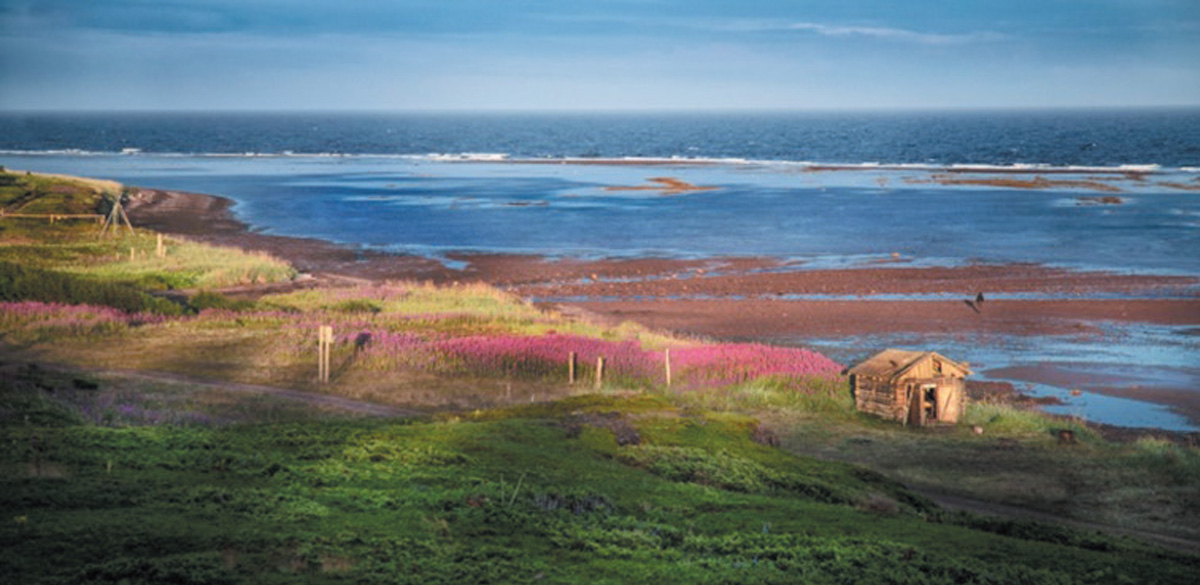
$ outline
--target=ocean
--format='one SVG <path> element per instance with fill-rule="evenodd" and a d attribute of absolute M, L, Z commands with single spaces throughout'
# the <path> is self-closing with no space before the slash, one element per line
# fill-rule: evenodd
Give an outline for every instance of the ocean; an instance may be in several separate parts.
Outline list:
<path fill-rule="evenodd" d="M 0 164 L 9 168 L 107 178 L 133 185 L 222 195 L 236 201 L 235 212 L 256 230 L 271 234 L 314 237 L 360 247 L 447 259 L 451 252 L 495 252 L 583 258 L 766 256 L 793 261 L 797 269 L 869 266 L 899 256 L 907 266 L 955 266 L 978 263 L 1033 263 L 1079 270 L 1200 276 L 1200 109 L 821 113 L 558 114 L 78 113 L 0 114 Z M 1200 389 L 1200 340 L 1185 328 L 1114 326 L 1110 340 L 1014 338 L 957 357 L 1000 371 L 1024 364 L 1058 362 L 1094 369 L 1124 364 L 1141 373 L 1129 383 Z M 1063 397 L 1064 411 L 1118 424 L 1194 430 L 1198 427 L 1159 406 L 1089 393 L 1075 399 L 1063 388 L 1029 384 L 1031 393 Z M 795 340 L 849 361 L 880 344 L 916 348 L 963 347 L 960 339 L 900 337 L 884 339 Z M 673 192 L 661 189 L 663 177 L 707 189 Z"/>
<path fill-rule="evenodd" d="M 0 150 L 8 154 L 23 152 L 119 153 L 130 148 L 147 154 L 212 155 L 278 155 L 288 153 L 319 155 L 411 155 L 487 153 L 517 158 L 620 158 L 624 157 L 947 165 L 951 164 L 1085 166 L 1158 165 L 1164 167 L 1195 167 L 1200 165 L 1200 109 L 1159 109 L 1151 110 L 1086 110 L 941 112 L 634 114 L 359 114 L 241 113 L 207 114 L 154 113 L 0 114 Z"/>

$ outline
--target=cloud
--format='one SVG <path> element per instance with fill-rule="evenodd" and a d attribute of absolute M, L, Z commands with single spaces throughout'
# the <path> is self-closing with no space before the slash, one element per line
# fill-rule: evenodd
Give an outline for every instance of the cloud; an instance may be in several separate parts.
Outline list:
<path fill-rule="evenodd" d="M 827 37 L 861 37 L 881 40 L 928 45 L 959 45 L 1006 40 L 1008 35 L 992 31 L 975 31 L 963 33 L 935 33 L 892 27 L 850 26 L 833 25 L 814 22 L 798 22 L 747 20 L 717 26 L 722 30 L 737 32 L 787 32 L 791 31 L 808 32 Z"/>
<path fill-rule="evenodd" d="M 1003 34 L 987 31 L 973 32 L 962 34 L 944 34 L 920 32 L 905 29 L 884 27 L 857 27 L 835 26 L 803 22 L 789 24 L 788 30 L 811 31 L 821 35 L 834 37 L 859 36 L 888 40 L 892 40 L 933 45 L 952 45 L 1002 40 L 1007 37 Z"/>

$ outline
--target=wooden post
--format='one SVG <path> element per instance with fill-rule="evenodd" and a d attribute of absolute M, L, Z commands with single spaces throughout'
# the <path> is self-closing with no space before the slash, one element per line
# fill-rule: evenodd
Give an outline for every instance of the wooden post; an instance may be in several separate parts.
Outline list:
<path fill-rule="evenodd" d="M 136 251 L 134 247 L 130 247 L 130 261 L 132 262 L 136 261 Z"/>
<path fill-rule="evenodd" d="M 332 326 L 320 326 L 318 335 L 319 355 L 319 378 L 321 383 L 328 383 L 330 376 L 330 362 L 331 346 L 333 339 Z"/>
<path fill-rule="evenodd" d="M 576 366 L 577 356 L 576 352 L 569 352 L 568 369 L 568 380 L 569 384 L 573 385 L 576 380 Z"/>
<path fill-rule="evenodd" d="M 597 363 L 595 375 L 595 380 L 594 385 L 595 389 L 600 389 L 602 385 L 603 379 L 605 360 L 603 356 L 597 357 Z"/>
<path fill-rule="evenodd" d="M 164 237 L 160 232 L 157 236 L 156 256 L 160 258 L 165 257 L 165 250 Z"/>
<path fill-rule="evenodd" d="M 666 386 L 670 388 L 672 381 L 670 350 L 671 349 L 667 348 L 664 353 L 665 360 L 665 372 Z"/>
<path fill-rule="evenodd" d="M 318 330 L 318 379 L 320 383 L 324 383 L 326 378 L 325 367 L 325 347 L 324 326 L 320 326 Z"/>

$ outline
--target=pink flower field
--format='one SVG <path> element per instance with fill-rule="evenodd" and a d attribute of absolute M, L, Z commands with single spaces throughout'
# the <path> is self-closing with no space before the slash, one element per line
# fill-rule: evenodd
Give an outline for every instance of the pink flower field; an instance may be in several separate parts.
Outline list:
<path fill-rule="evenodd" d="M 317 326 L 331 323 L 335 331 L 335 347 L 352 354 L 359 367 L 384 373 L 404 368 L 434 373 L 471 376 L 565 379 L 571 354 L 576 355 L 576 374 L 581 381 L 594 375 L 598 358 L 605 358 L 605 382 L 634 387 L 660 386 L 666 384 L 666 352 L 644 349 L 637 340 L 613 340 L 566 334 L 525 335 L 486 332 L 495 325 L 484 320 L 479 323 L 446 316 L 407 316 L 401 320 L 373 315 L 328 313 L 299 315 L 283 311 L 236 312 L 209 308 L 196 316 L 170 318 L 210 326 L 253 327 L 302 352 L 314 343 Z M 842 366 L 820 354 L 804 349 L 752 344 L 723 344 L 680 345 L 670 349 L 671 387 L 684 390 L 732 386 L 765 377 L 803 378 L 838 374 Z M 24 302 L 0 304 L 0 326 L 11 329 L 64 332 L 70 335 L 104 334 L 140 325 L 163 322 L 169 318 L 150 314 L 131 314 L 105 307 Z"/>
<path fill-rule="evenodd" d="M 645 350 L 634 340 L 613 341 L 573 335 L 553 334 L 538 336 L 501 335 L 482 335 L 425 341 L 413 334 L 364 331 L 355 335 L 339 337 L 348 343 L 352 340 L 360 350 L 374 357 L 387 357 L 412 363 L 417 361 L 405 357 L 415 353 L 423 354 L 432 368 L 449 373 L 534 377 L 565 376 L 571 352 L 576 353 L 577 373 L 592 372 L 599 357 L 605 358 L 606 379 L 638 385 L 653 385 L 666 383 L 665 352 Z M 753 344 L 711 344 L 671 349 L 672 384 L 682 388 L 694 388 L 728 386 L 768 376 L 798 378 L 836 375 L 844 366 L 810 350 Z"/>

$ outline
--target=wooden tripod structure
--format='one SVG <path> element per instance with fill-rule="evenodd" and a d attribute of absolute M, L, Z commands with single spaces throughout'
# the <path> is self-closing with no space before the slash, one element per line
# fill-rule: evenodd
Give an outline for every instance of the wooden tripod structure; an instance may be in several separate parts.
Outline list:
<path fill-rule="evenodd" d="M 122 201 L 124 197 L 124 192 L 113 196 L 113 205 L 103 224 L 100 235 L 104 236 L 112 226 L 114 235 L 120 231 L 120 224 L 123 222 L 128 229 L 130 234 L 134 235 L 134 230 L 128 217 L 123 207 Z"/>

